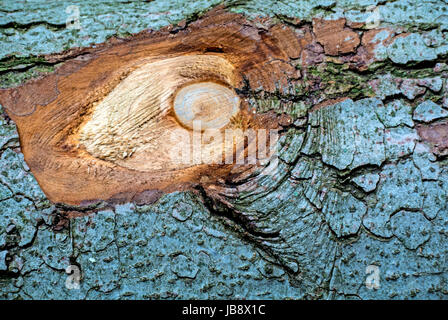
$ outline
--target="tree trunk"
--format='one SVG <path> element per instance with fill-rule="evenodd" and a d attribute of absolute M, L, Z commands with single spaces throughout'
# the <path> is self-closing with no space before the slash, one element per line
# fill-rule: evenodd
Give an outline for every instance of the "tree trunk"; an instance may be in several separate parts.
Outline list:
<path fill-rule="evenodd" d="M 68 2 L 7 2 L 0 9 L 0 167 L 0 297 L 7 299 L 144 299 L 148 298 L 345 299 L 442 299 L 448 295 L 448 205 L 448 103 L 447 90 L 448 22 L 443 1 L 409 1 L 403 8 L 393 1 L 365 7 L 354 1 L 240 1 L 172 2 L 158 0 L 146 2 L 100 1 L 73 6 Z M 256 166 L 172 166 L 161 173 L 156 165 L 165 166 L 172 146 L 164 137 L 178 120 L 184 131 L 192 126 L 181 108 L 178 114 L 162 113 L 151 123 L 153 109 L 142 108 L 126 114 L 114 106 L 139 98 L 149 89 L 148 99 L 179 86 L 196 93 L 202 89 L 240 104 L 239 118 L 234 115 L 231 102 L 215 105 L 230 118 L 224 124 L 239 129 L 274 129 L 280 133 L 276 153 Z M 176 73 L 196 82 L 192 88 Z M 203 113 L 203 123 L 208 123 L 212 113 Z M 142 91 L 134 98 L 135 82 Z M 104 126 L 104 117 L 115 114 Z M 74 148 L 80 140 L 84 149 Z"/>

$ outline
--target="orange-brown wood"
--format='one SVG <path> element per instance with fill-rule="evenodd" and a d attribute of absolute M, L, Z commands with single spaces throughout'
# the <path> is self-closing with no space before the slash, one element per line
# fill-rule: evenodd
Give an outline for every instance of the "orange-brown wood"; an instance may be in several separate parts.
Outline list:
<path fill-rule="evenodd" d="M 137 166 L 157 155 L 157 148 L 166 150 L 170 142 L 157 140 L 154 151 L 131 154 L 127 151 L 124 157 L 112 158 L 88 148 L 96 143 L 87 137 L 96 131 L 90 127 L 88 135 L 86 129 L 98 116 L 96 107 L 103 106 L 106 98 L 137 70 L 148 63 L 188 56 L 210 56 L 225 60 L 232 67 L 231 71 L 218 68 L 211 73 L 204 64 L 190 80 L 223 82 L 236 93 L 249 83 L 251 88 L 274 92 L 279 87 L 286 86 L 289 79 L 297 79 L 301 75 L 290 62 L 291 58 L 298 58 L 306 45 L 304 38 L 289 27 L 276 25 L 261 29 L 242 16 L 217 9 L 181 30 L 174 31 L 169 27 L 157 32 L 145 31 L 128 40 L 115 40 L 96 47 L 76 51 L 76 57 L 69 59 L 53 73 L 41 79 L 31 81 L 20 87 L 0 91 L 0 101 L 17 125 L 22 149 L 25 159 L 43 190 L 51 201 L 72 204 L 80 204 L 98 199 L 126 201 L 136 198 L 145 200 L 145 193 L 151 200 L 162 191 L 170 191 L 188 188 L 197 183 L 211 183 L 228 174 L 232 165 L 208 164 L 160 168 Z M 165 130 L 172 130 L 178 124 L 169 109 L 153 124 L 170 123 Z M 166 94 L 171 97 L 186 82 L 176 80 L 170 85 Z M 275 126 L 264 119 L 247 119 L 243 121 L 252 125 Z M 241 98 L 240 117 L 251 117 L 245 110 L 247 103 Z M 113 148 L 127 146 L 117 138 L 112 142 Z M 145 126 L 146 122 L 136 123 L 135 127 L 127 125 L 129 130 L 137 130 L 137 125 Z M 97 127 L 101 130 L 120 125 L 118 120 L 111 126 Z M 149 131 L 135 133 L 136 140 Z M 63 59 L 58 55 L 47 59 Z M 189 72 L 186 68 L 184 76 L 189 77 Z"/>

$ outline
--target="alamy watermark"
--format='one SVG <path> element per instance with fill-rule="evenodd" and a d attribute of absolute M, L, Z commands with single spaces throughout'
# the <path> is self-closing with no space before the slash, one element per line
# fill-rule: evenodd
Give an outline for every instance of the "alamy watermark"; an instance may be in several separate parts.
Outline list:
<path fill-rule="evenodd" d="M 365 282 L 366 287 L 371 290 L 374 289 L 376 290 L 380 288 L 380 269 L 378 266 L 374 265 L 370 265 L 366 267 L 366 274 L 367 276 Z"/>
<path fill-rule="evenodd" d="M 66 28 L 69 29 L 81 30 L 80 15 L 80 11 L 79 6 L 75 5 L 71 5 L 67 7 L 66 6 L 65 12 L 69 15 L 66 19 Z"/>
<path fill-rule="evenodd" d="M 172 162 L 184 165 L 217 164 L 249 165 L 254 164 L 264 164 L 265 162 L 274 160 L 277 155 L 278 147 L 279 134 L 277 129 L 213 129 L 201 130 L 201 121 L 193 121 L 193 130 L 191 134 L 180 128 L 172 131 L 170 140 L 172 146 L 170 154 L 170 158 Z"/>
<path fill-rule="evenodd" d="M 65 287 L 69 290 L 79 290 L 80 288 L 81 275 L 81 271 L 79 267 L 75 265 L 69 265 L 66 269 L 65 271 L 68 275 L 65 282 Z"/>
<path fill-rule="evenodd" d="M 380 11 L 379 7 L 373 5 L 366 7 L 366 13 L 370 13 L 366 19 L 365 23 L 365 27 L 368 29 L 375 29 L 379 27 L 381 22 L 381 18 Z"/>
<path fill-rule="evenodd" d="M 118 13 L 109 13 L 107 14 L 103 14 L 93 17 L 93 20 L 97 23 L 102 24 L 106 30 L 111 30 L 118 29 L 124 25 L 124 18 L 122 14 Z M 77 5 L 70 5 L 65 8 L 65 12 L 67 13 L 66 24 L 66 29 L 75 30 L 83 30 L 82 24 L 80 19 L 81 17 L 81 8 Z"/>

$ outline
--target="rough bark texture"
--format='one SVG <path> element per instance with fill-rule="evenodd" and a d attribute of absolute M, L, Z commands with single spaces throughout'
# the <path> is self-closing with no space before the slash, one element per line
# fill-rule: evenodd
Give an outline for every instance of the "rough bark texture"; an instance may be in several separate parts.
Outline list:
<path fill-rule="evenodd" d="M 24 159 L 13 117 L 19 124 L 21 115 L 11 113 L 14 103 L 2 96 L 0 119 L 0 296 L 7 299 L 60 298 L 72 299 L 115 298 L 217 298 L 446 299 L 448 295 L 448 170 L 447 166 L 448 106 L 447 85 L 448 21 L 445 1 L 366 1 L 361 5 L 354 1 L 228 1 L 223 10 L 244 15 L 260 36 L 273 35 L 270 48 L 286 43 L 288 60 L 269 64 L 269 74 L 283 74 L 277 81 L 262 81 L 270 77 L 259 72 L 248 74 L 240 93 L 257 114 L 276 113 L 282 129 L 278 164 L 271 163 L 247 176 L 227 180 L 220 184 L 198 186 L 191 191 L 158 195 L 143 193 L 132 202 L 115 206 L 102 200 L 80 208 L 52 203 L 44 195 Z M 127 34 L 168 26 L 165 32 L 179 33 L 218 3 L 210 0 L 187 6 L 182 2 L 135 2 L 103 1 L 99 4 L 80 3 L 80 30 L 66 29 L 68 2 L 32 2 L 2 1 L 0 13 L 0 84 L 10 92 L 21 91 L 23 81 L 60 70 L 68 59 L 83 59 L 83 49 L 60 53 L 65 49 L 101 43 L 111 36 L 132 38 Z M 70 264 L 80 267 L 82 277 L 79 289 L 68 290 L 66 269 Z M 372 289 L 365 285 L 371 265 L 379 268 L 379 287 Z M 370 30 L 365 24 L 372 12 L 370 5 L 379 7 L 380 25 Z M 35 104 L 48 97 L 36 87 Z M 288 66 L 300 71 L 300 77 L 291 71 Z"/>

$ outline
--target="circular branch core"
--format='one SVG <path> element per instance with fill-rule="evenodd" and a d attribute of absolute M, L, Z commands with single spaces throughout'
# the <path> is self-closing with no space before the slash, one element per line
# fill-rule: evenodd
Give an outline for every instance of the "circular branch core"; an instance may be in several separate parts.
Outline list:
<path fill-rule="evenodd" d="M 231 118 L 238 113 L 240 100 L 233 90 L 223 85 L 212 82 L 201 82 L 188 85 L 179 90 L 174 100 L 174 111 L 179 122 L 186 127 L 193 130 L 220 129 L 228 124 Z"/>

